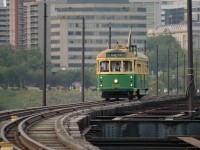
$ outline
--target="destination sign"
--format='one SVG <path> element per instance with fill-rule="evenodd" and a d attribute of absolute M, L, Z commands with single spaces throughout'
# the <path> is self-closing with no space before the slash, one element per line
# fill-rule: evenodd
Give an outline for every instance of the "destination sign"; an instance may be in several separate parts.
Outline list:
<path fill-rule="evenodd" d="M 116 53 L 111 52 L 113 53 L 108 53 L 107 52 L 106 57 L 125 57 L 125 53 L 118 53 L 114 52 Z"/>

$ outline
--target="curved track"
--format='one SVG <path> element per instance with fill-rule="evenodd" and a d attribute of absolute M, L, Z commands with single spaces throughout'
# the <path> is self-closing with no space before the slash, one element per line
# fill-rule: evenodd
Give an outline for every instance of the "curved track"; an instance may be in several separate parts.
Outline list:
<path fill-rule="evenodd" d="M 65 147 L 60 141 L 57 136 L 56 130 L 54 126 L 56 120 L 64 114 L 66 114 L 80 110 L 91 108 L 95 106 L 106 106 L 115 104 L 120 103 L 124 103 L 124 101 L 107 102 L 105 101 L 100 101 L 96 102 L 91 102 L 74 104 L 58 106 L 59 107 L 51 107 L 35 108 L 33 109 L 16 111 L 8 113 L 2 113 L 1 117 L 2 117 L 4 121 L 12 115 L 17 115 L 21 116 L 20 118 L 15 121 L 9 122 L 2 127 L 1 132 L 1 137 L 3 141 L 13 143 L 15 149 L 66 149 L 66 145 Z"/>
<path fill-rule="evenodd" d="M 5 112 L 0 114 L 0 119 L 5 122 L 1 130 L 1 137 L 2 141 L 9 142 L 13 144 L 15 149 L 34 149 L 58 150 L 71 149 L 99 149 L 93 146 L 82 137 L 82 133 L 80 133 L 80 126 L 77 126 L 78 122 L 82 121 L 85 127 L 82 127 L 81 131 L 87 130 L 87 122 L 84 123 L 83 121 L 88 119 L 88 115 L 91 118 L 96 115 L 112 114 L 114 109 L 118 109 L 128 111 L 124 108 L 135 108 L 137 105 L 137 113 L 152 112 L 155 108 L 159 104 L 168 100 L 170 104 L 176 99 L 184 99 L 184 96 L 180 95 L 175 95 L 171 96 L 149 97 L 145 97 L 140 101 L 131 101 L 125 100 L 109 102 L 105 101 L 91 102 L 82 103 L 65 105 L 46 107 L 36 108 L 26 110 L 22 110 L 10 112 Z M 20 118 L 11 122 L 7 120 L 13 115 L 16 115 Z M 154 101 L 154 106 L 150 105 Z"/>

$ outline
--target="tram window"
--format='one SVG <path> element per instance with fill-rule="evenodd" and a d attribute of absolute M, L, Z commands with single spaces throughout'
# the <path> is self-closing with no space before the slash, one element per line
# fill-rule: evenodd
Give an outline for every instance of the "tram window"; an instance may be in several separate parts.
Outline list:
<path fill-rule="evenodd" d="M 123 71 L 126 72 L 131 72 L 132 70 L 132 62 L 130 61 L 123 61 Z"/>
<path fill-rule="evenodd" d="M 141 64 L 137 64 L 137 72 L 140 73 L 141 71 Z"/>
<path fill-rule="evenodd" d="M 103 72 L 108 72 L 109 70 L 109 62 L 107 61 L 104 61 L 100 62 L 100 71 Z"/>
<path fill-rule="evenodd" d="M 111 64 L 111 71 L 114 72 L 120 72 L 121 70 L 121 62 L 119 61 L 112 61 Z"/>
<path fill-rule="evenodd" d="M 148 64 L 146 67 L 146 73 L 148 73 Z"/>

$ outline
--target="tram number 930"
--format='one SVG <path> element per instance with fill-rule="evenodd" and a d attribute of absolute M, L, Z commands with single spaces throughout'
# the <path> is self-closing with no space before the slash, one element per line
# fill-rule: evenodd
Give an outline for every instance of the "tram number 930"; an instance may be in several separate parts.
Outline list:
<path fill-rule="evenodd" d="M 118 84 L 113 84 L 112 87 L 115 88 L 119 88 L 121 86 Z"/>

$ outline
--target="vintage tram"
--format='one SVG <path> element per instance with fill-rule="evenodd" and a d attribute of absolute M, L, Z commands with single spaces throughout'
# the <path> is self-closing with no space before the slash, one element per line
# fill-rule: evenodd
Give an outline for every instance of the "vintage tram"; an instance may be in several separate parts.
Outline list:
<path fill-rule="evenodd" d="M 117 44 L 114 49 L 107 49 L 102 51 L 97 55 L 96 59 L 97 69 L 96 67 L 97 81 L 97 90 L 101 92 L 101 96 L 107 100 L 109 100 L 112 98 L 118 99 L 121 98 L 129 98 L 130 100 L 137 96 L 139 100 L 143 96 L 147 94 L 148 86 L 148 58 L 145 54 L 138 52 L 138 50 L 137 45 L 132 45 L 126 46 L 128 45 Z"/>

